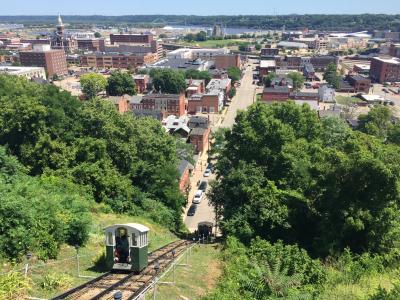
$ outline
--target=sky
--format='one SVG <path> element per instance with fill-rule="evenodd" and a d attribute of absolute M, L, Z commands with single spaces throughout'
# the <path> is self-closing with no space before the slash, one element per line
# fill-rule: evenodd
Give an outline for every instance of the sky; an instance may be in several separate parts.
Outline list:
<path fill-rule="evenodd" d="M 198 1 L 184 0 L 175 1 L 171 0 L 150 0 L 146 1 L 130 0 L 63 0 L 59 1 L 51 0 L 2 0 L 0 12 L 0 15 L 53 15 L 60 13 L 63 15 L 132 15 L 155 14 L 174 14 L 217 15 L 221 14 L 225 15 L 252 14 L 262 15 L 283 14 L 314 14 L 318 13 L 329 14 L 344 14 L 377 13 L 400 14 L 400 0 L 329 0 L 284 0 L 282 1 L 270 0 L 202 0 Z"/>

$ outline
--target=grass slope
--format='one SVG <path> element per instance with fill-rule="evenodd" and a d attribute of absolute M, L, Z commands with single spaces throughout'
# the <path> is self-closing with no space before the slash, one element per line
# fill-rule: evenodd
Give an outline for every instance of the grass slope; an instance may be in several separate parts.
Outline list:
<path fill-rule="evenodd" d="M 32 267 L 30 270 L 29 275 L 32 288 L 29 292 L 30 295 L 35 297 L 46 298 L 56 295 L 72 287 L 84 283 L 91 278 L 81 278 L 77 277 L 77 269 L 76 250 L 72 247 L 65 245 L 60 249 L 58 260 L 52 260 L 45 263 L 32 260 Z M 143 224 L 150 228 L 150 238 L 149 251 L 152 251 L 177 239 L 177 237 L 168 230 L 145 218 L 120 215 L 109 213 L 93 213 L 94 222 L 91 231 L 89 243 L 84 248 L 80 249 L 80 275 L 98 277 L 101 273 L 93 269 L 94 262 L 100 257 L 104 250 L 104 237 L 102 229 L 109 225 L 120 223 L 126 223 L 130 222 Z M 23 263 L 17 267 L 22 270 Z M 3 267 L 7 268 L 3 263 Z"/>
<path fill-rule="evenodd" d="M 175 285 L 158 284 L 156 293 L 157 299 L 169 300 L 178 299 L 182 296 L 192 300 L 200 299 L 210 291 L 214 286 L 221 272 L 222 267 L 219 259 L 220 249 L 220 245 L 214 244 L 216 245 L 199 245 L 192 249 L 192 253 L 188 258 L 188 262 L 189 266 L 177 266 L 175 273 Z M 172 271 L 161 280 L 164 282 L 171 282 L 173 279 Z M 151 290 L 147 295 L 145 299 L 151 300 L 153 295 Z M 186 261 L 186 257 L 184 256 L 180 263 L 185 265 Z"/>

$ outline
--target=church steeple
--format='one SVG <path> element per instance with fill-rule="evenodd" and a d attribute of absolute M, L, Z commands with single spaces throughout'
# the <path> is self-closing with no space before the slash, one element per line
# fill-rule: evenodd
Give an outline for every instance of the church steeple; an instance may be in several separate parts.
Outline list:
<path fill-rule="evenodd" d="M 63 22 L 62 21 L 61 16 L 62 15 L 58 14 L 58 26 L 61 26 L 59 27 L 63 26 Z"/>

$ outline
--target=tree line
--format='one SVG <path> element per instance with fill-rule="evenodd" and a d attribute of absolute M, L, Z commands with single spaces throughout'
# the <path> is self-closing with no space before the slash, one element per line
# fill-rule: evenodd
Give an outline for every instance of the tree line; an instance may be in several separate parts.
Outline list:
<path fill-rule="evenodd" d="M 292 102 L 268 105 L 260 103 L 254 104 L 247 111 L 239 112 L 233 129 L 225 129 L 215 134 L 212 156 L 218 159 L 216 166 L 217 178 L 209 195 L 211 203 L 220 219 L 219 226 L 226 240 L 225 272 L 217 289 L 208 299 L 269 299 L 282 298 L 294 295 L 311 298 L 322 294 L 334 286 L 331 280 L 356 283 L 366 276 L 395 268 L 399 264 L 398 247 L 400 240 L 400 200 L 398 187 L 400 182 L 399 125 L 386 106 L 376 106 L 366 115 L 360 115 L 358 128 L 354 131 L 340 118 L 321 118 L 307 105 L 297 105 Z M 385 290 L 379 290 L 372 299 L 384 299 Z M 330 262 L 331 269 L 322 263 Z"/>
<path fill-rule="evenodd" d="M 294 14 L 290 15 L 239 15 L 235 16 L 221 15 L 212 16 L 178 15 L 137 15 L 115 16 L 73 16 L 67 15 L 63 16 L 63 20 L 72 26 L 92 24 L 107 25 L 135 25 L 135 24 L 155 26 L 174 25 L 185 25 L 210 26 L 217 24 L 222 24 L 228 27 L 247 27 L 259 29 L 280 29 L 284 26 L 288 29 L 302 29 L 306 28 L 324 30 L 352 30 L 356 31 L 367 30 L 385 30 L 390 29 L 394 31 L 400 31 L 399 15 L 374 14 L 340 15 L 308 14 L 301 15 Z M 0 22 L 9 23 L 22 23 L 26 25 L 33 25 L 54 24 L 55 16 L 0 16 Z"/>
<path fill-rule="evenodd" d="M 0 75 L 0 145 L 4 147 L 0 168 L 2 174 L 12 169 L 19 170 L 15 165 L 21 165 L 21 179 L 14 184 L 12 180 L 7 179 L 0 181 L 9 201 L 0 202 L 0 219 L 2 224 L 11 224 L 0 227 L 1 253 L 7 256 L 23 252 L 18 245 L 33 220 L 41 220 L 41 214 L 49 214 L 38 226 L 46 229 L 48 233 L 42 236 L 45 241 L 41 244 L 36 235 L 41 233 L 32 233 L 36 227 L 32 225 L 30 234 L 26 234 L 26 240 L 31 234 L 33 246 L 20 246 L 25 250 L 50 249 L 53 256 L 57 245 L 64 239 L 68 239 L 68 234 L 58 234 L 59 230 L 64 233 L 69 224 L 57 224 L 64 219 L 74 225 L 75 212 L 80 210 L 84 213 L 96 202 L 111 209 L 115 212 L 137 215 L 152 215 L 157 221 L 175 231 L 179 231 L 182 225 L 181 212 L 186 200 L 179 191 L 178 180 L 179 144 L 175 138 L 166 134 L 157 120 L 146 118 L 136 118 L 130 114 L 120 115 L 112 104 L 96 98 L 83 102 L 52 85 L 39 85 L 17 77 Z M 65 211 L 64 217 L 60 217 L 61 208 L 70 206 L 74 213 L 70 218 Z M 11 167 L 4 162 L 10 154 L 13 158 Z M 86 222 L 85 219 L 76 221 L 76 226 Z M 54 242 L 50 242 L 53 234 L 59 237 Z M 29 218 L 25 223 L 24 217 Z"/>

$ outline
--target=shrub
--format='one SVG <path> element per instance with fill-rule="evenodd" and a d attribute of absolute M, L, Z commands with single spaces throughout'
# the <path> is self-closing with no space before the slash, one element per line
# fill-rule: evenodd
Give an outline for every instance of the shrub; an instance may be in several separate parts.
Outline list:
<path fill-rule="evenodd" d="M 41 280 L 39 284 L 40 288 L 44 290 L 51 291 L 62 289 L 67 289 L 71 287 L 73 282 L 73 281 L 70 275 L 57 273 L 48 273 L 44 275 L 43 275 Z"/>
<path fill-rule="evenodd" d="M 0 299 L 24 299 L 32 285 L 31 281 L 29 279 L 24 277 L 21 273 L 17 272 L 11 272 L 0 275 Z"/>

